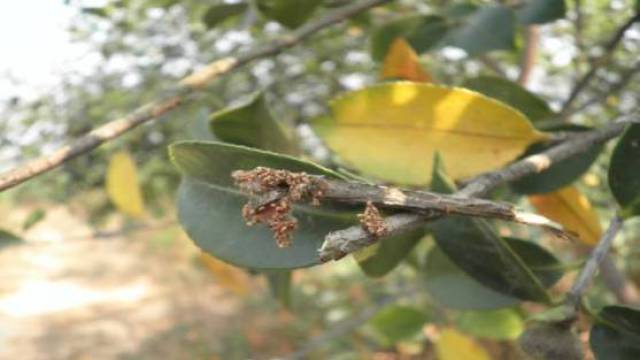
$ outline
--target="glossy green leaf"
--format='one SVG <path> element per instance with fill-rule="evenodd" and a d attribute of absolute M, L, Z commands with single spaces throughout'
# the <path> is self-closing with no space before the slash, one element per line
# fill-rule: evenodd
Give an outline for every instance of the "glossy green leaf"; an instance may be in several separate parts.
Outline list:
<path fill-rule="evenodd" d="M 623 216 L 628 217 L 640 215 L 640 178 L 639 174 L 640 164 L 640 124 L 634 124 L 629 126 L 615 147 L 611 160 L 609 169 L 608 178 L 609 186 L 615 198 L 621 207 Z"/>
<path fill-rule="evenodd" d="M 511 187 L 517 192 L 521 194 L 527 194 L 546 193 L 555 191 L 569 185 L 578 179 L 589 169 L 603 149 L 602 145 L 598 144 L 590 148 L 588 151 L 581 154 L 553 164 L 547 169 L 539 173 L 529 175 L 510 183 Z M 576 125 L 564 125 L 548 129 L 550 131 L 575 132 L 588 131 L 592 128 Z M 529 147 L 522 157 L 526 157 L 546 150 L 554 146 L 550 144 L 538 143 Z"/>
<path fill-rule="evenodd" d="M 488 76 L 482 76 L 474 78 L 468 79 L 462 84 L 462 87 L 468 88 L 505 103 L 520 111 L 533 122 L 548 119 L 553 113 L 546 102 L 534 94 L 528 91 L 516 83 L 502 77 Z"/>
<path fill-rule="evenodd" d="M 597 360 L 634 360 L 640 358 L 640 310 L 628 307 L 620 306 L 608 306 L 603 308 L 599 314 L 599 318 L 591 329 L 589 342 L 592 350 Z"/>
<path fill-rule="evenodd" d="M 247 170 L 262 166 L 299 171 L 335 178 L 343 178 L 339 174 L 318 165 L 287 156 L 245 147 L 216 142 L 204 142 L 189 141 L 176 143 L 170 146 L 170 154 L 173 161 L 180 171 L 186 175 L 178 191 L 178 215 L 181 225 L 199 247 L 220 259 L 239 266 L 257 269 L 289 269 L 310 266 L 318 263 L 317 251 L 327 232 L 346 226 L 354 221 L 356 217 L 346 215 L 333 209 L 329 211 L 314 207 L 296 206 L 293 213 L 298 219 L 299 227 L 293 238 L 293 246 L 286 248 L 278 248 L 271 233 L 267 228 L 261 226 L 247 227 L 241 215 L 241 209 L 247 199 L 236 190 L 230 175 L 233 170 Z"/>
<path fill-rule="evenodd" d="M 21 238 L 14 234 L 10 232 L 0 229 L 0 249 L 8 246 L 15 245 L 22 243 L 23 241 Z"/>
<path fill-rule="evenodd" d="M 387 274 L 395 268 L 411 251 L 423 236 L 424 232 L 421 228 L 405 234 L 398 235 L 387 238 L 363 250 L 366 252 L 355 256 L 358 264 L 365 274 L 372 277 L 381 277 Z"/>
<path fill-rule="evenodd" d="M 461 24 L 457 28 L 453 28 L 442 41 L 441 45 L 452 46 L 458 47 L 466 51 L 469 56 L 473 56 L 494 50 L 509 50 L 514 48 L 515 16 L 512 10 L 506 6 L 498 5 L 488 5 L 478 9 L 476 12 L 463 19 Z"/>
<path fill-rule="evenodd" d="M 222 4 L 217 4 L 212 6 L 207 10 L 202 19 L 207 28 L 210 29 L 214 27 L 224 21 L 231 18 L 239 15 L 245 12 L 248 7 L 248 3 L 226 3 Z"/>
<path fill-rule="evenodd" d="M 449 217 L 440 220 L 431 225 L 432 233 L 438 245 L 449 257 L 452 261 L 471 276 L 482 284 L 492 289 L 524 300 L 545 301 L 549 300 L 543 281 L 537 277 L 518 254 L 509 245 L 506 240 L 500 237 L 488 221 L 477 219 L 461 217 Z M 446 175 L 441 161 L 437 158 L 434 165 L 432 188 L 435 192 L 452 193 L 455 189 Z"/>
<path fill-rule="evenodd" d="M 421 53 L 429 50 L 437 46 L 447 33 L 450 27 L 450 23 L 443 17 L 434 15 L 428 15 L 423 17 L 420 23 L 407 37 L 407 39 L 416 52 Z"/>
<path fill-rule="evenodd" d="M 290 308 L 292 300 L 291 290 L 292 276 L 293 271 L 268 271 L 264 273 L 270 288 L 272 294 L 281 305 L 286 308 Z"/>
<path fill-rule="evenodd" d="M 267 150 L 287 154 L 297 154 L 298 150 L 296 145 L 292 138 L 291 134 L 286 131 L 282 124 L 276 121 L 271 115 L 262 92 L 258 92 L 251 97 L 248 101 L 236 107 L 215 113 L 211 116 L 210 127 L 212 132 L 217 139 L 235 144 L 248 146 Z"/>
<path fill-rule="evenodd" d="M 495 309 L 507 307 L 519 303 L 520 299 L 489 288 L 470 276 L 458 266 L 438 247 L 435 247 L 428 252 L 425 268 L 425 281 L 429 294 L 438 302 L 447 307 L 461 309 Z M 531 269 L 544 286 L 549 287 L 559 280 L 563 272 L 557 259 L 548 251 L 534 243 L 520 239 L 506 238 L 505 240 L 509 246 Z"/>
<path fill-rule="evenodd" d="M 428 318 L 425 313 L 412 307 L 393 305 L 385 308 L 376 314 L 373 318 L 369 320 L 369 324 L 379 336 L 389 344 L 393 344 L 399 341 L 409 339 L 417 335 L 421 331 L 422 327 Z"/>
<path fill-rule="evenodd" d="M 302 1 L 298 0 L 256 0 L 256 4 L 259 11 L 266 17 L 272 20 L 276 21 L 289 28 L 295 28 L 301 25 L 308 20 L 316 9 L 322 2 L 322 0 L 306 0 Z"/>
<path fill-rule="evenodd" d="M 483 338 L 487 338 L 499 340 L 514 340 L 521 334 L 524 329 L 524 321 L 515 309 L 498 309 L 500 310 L 476 311 L 465 311 L 459 314 L 455 320 L 456 327 L 460 330 L 475 337 Z"/>
<path fill-rule="evenodd" d="M 523 4 L 516 10 L 516 15 L 519 22 L 526 25 L 546 23 L 565 17 L 566 9 L 566 5 L 564 0 L 525 0 Z"/>

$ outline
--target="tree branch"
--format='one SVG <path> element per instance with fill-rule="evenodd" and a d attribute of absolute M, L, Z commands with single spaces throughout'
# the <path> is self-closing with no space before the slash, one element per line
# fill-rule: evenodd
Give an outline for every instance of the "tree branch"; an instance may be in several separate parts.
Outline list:
<path fill-rule="evenodd" d="M 288 48 L 293 47 L 312 35 L 321 30 L 375 6 L 391 1 L 392 0 L 366 0 L 336 10 L 316 21 L 308 23 L 297 30 L 266 46 L 255 49 L 236 57 L 228 57 L 213 62 L 191 75 L 185 78 L 165 96 L 148 104 L 142 106 L 125 116 L 107 123 L 74 140 L 68 144 L 51 153 L 27 162 L 0 174 L 0 192 L 8 189 L 49 171 L 78 156 L 91 151 L 105 142 L 112 140 L 145 123 L 160 117 L 179 107 L 190 100 L 191 96 L 218 78 L 230 72 L 255 60 L 275 55 Z"/>
<path fill-rule="evenodd" d="M 564 117 L 570 110 L 579 94 L 583 91 L 595 75 L 598 70 L 609 62 L 614 51 L 623 38 L 627 30 L 629 30 L 634 23 L 640 21 L 640 12 L 636 12 L 633 16 L 622 25 L 607 42 L 604 47 L 604 54 L 593 62 L 590 69 L 585 74 L 575 85 L 563 105 L 559 115 L 560 118 Z"/>
<path fill-rule="evenodd" d="M 517 82 L 524 87 L 526 86 L 530 75 L 534 67 L 538 49 L 539 39 L 539 29 L 537 25 L 531 25 L 526 28 L 525 41 L 526 46 L 522 54 L 520 64 L 520 71 Z"/>
<path fill-rule="evenodd" d="M 529 156 L 513 163 L 500 170 L 481 175 L 472 180 L 454 195 L 458 197 L 482 197 L 500 185 L 519 179 L 527 175 L 538 173 L 561 161 L 586 151 L 594 145 L 605 142 L 621 134 L 628 122 L 619 121 L 608 125 L 600 129 L 591 131 L 569 139 L 541 153 Z M 320 252 L 322 256 L 335 253 L 336 257 L 329 259 L 338 260 L 345 254 L 351 253 L 369 245 L 379 239 L 373 238 L 360 226 L 353 226 L 346 229 L 331 232 L 326 236 Z M 436 215 L 426 216 L 415 214 L 403 213 L 390 216 L 384 219 L 384 225 L 389 235 L 404 233 L 438 217 Z"/>
<path fill-rule="evenodd" d="M 608 228 L 602 236 L 595 248 L 592 251 L 589 258 L 583 268 L 577 279 L 567 295 L 567 304 L 573 307 L 573 309 L 577 309 L 580 304 L 582 296 L 590 283 L 597 269 L 600 265 L 609 251 L 609 249 L 620 229 L 622 228 L 623 220 L 619 215 L 615 215 L 612 220 Z"/>

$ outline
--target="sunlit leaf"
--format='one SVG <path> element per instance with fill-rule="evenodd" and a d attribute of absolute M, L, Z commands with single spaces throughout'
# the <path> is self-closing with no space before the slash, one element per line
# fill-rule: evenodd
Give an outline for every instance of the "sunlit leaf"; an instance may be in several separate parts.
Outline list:
<path fill-rule="evenodd" d="M 421 311 L 412 307 L 396 305 L 392 305 L 385 308 L 378 312 L 369 322 L 375 332 L 389 344 L 393 344 L 399 341 L 409 339 L 415 336 L 421 331 L 422 327 L 427 320 L 427 315 Z"/>
<path fill-rule="evenodd" d="M 395 82 L 377 85 L 340 96 L 332 104 L 333 116 L 318 119 L 311 124 L 319 135 L 344 163 L 370 176 L 399 184 L 424 185 L 430 182 L 433 154 L 437 151 L 441 153 L 448 166 L 448 171 L 455 180 L 498 168 L 513 160 L 531 144 L 547 138 L 545 134 L 538 132 L 519 111 L 470 90 L 433 85 L 404 82 Z"/>
<path fill-rule="evenodd" d="M 210 127 L 212 132 L 217 139 L 235 144 L 253 147 L 285 154 L 298 154 L 299 150 L 292 138 L 292 134 L 285 129 L 283 125 L 275 120 L 271 115 L 262 92 L 258 92 L 251 97 L 248 101 L 236 107 L 228 109 L 215 113 L 211 116 Z"/>
<path fill-rule="evenodd" d="M 137 175 L 137 168 L 131 155 L 127 152 L 118 152 L 112 156 L 109 162 L 106 178 L 106 189 L 110 199 L 119 211 L 129 216 L 136 218 L 142 216 L 144 212 L 144 203 Z"/>
<path fill-rule="evenodd" d="M 427 72 L 423 70 L 419 62 L 418 56 L 405 39 L 398 37 L 393 42 L 384 60 L 380 77 L 382 79 L 397 79 L 408 80 L 418 82 L 433 82 L 432 78 Z"/>
<path fill-rule="evenodd" d="M 322 0 L 306 0 L 302 1 L 298 0 L 256 0 L 256 4 L 259 11 L 266 17 L 276 21 L 289 28 L 295 28 L 301 25 L 310 18 L 315 10 L 322 2 Z"/>
<path fill-rule="evenodd" d="M 632 124 L 625 132 L 615 148 L 612 156 L 608 174 L 609 186 L 615 198 L 622 208 L 622 215 L 628 217 L 640 215 L 640 178 L 639 174 L 640 170 L 640 124 Z"/>
<path fill-rule="evenodd" d="M 245 12 L 249 5 L 246 3 L 226 3 L 220 4 L 212 5 L 206 12 L 202 19 L 207 28 L 210 29 L 214 27 L 220 23 L 228 19 L 239 15 Z"/>
<path fill-rule="evenodd" d="M 593 245 L 597 243 L 602 234 L 602 230 L 598 215 L 588 199 L 578 189 L 573 186 L 569 186 L 551 193 L 529 196 L 529 201 L 540 214 L 545 216 L 550 219 L 559 223 L 568 230 L 576 233 L 582 242 L 588 245 Z"/>
<path fill-rule="evenodd" d="M 564 17 L 566 12 L 566 5 L 564 0 L 525 0 L 522 5 L 519 6 L 516 11 L 516 15 L 519 22 L 526 25 L 547 23 Z"/>
<path fill-rule="evenodd" d="M 589 150 L 583 153 L 558 162 L 554 162 L 549 168 L 542 171 L 543 172 L 528 175 L 520 179 L 510 183 L 511 188 L 521 194 L 548 193 L 567 186 L 580 178 L 591 166 L 597 158 L 603 147 L 600 143 L 592 146 Z M 549 130 L 571 133 L 577 133 L 591 130 L 591 128 L 575 125 L 564 125 L 546 129 Z M 531 145 L 522 156 L 523 157 L 539 153 L 554 146 L 554 144 L 539 143 Z"/>
<path fill-rule="evenodd" d="M 640 310 L 634 308 L 622 306 L 606 306 L 601 311 L 591 329 L 589 342 L 596 359 L 629 360 L 634 360 L 639 358 L 640 354 Z"/>
<path fill-rule="evenodd" d="M 524 322 L 518 312 L 513 309 L 502 309 L 498 310 L 478 311 L 465 311 L 460 313 L 456 318 L 455 322 L 458 329 L 466 333 L 475 337 L 502 340 L 514 340 L 521 334 L 524 329 Z"/>
<path fill-rule="evenodd" d="M 241 215 L 241 209 L 246 199 L 233 184 L 231 172 L 235 170 L 248 170 L 261 166 L 297 171 L 343 179 L 341 175 L 318 165 L 287 156 L 245 147 L 216 142 L 206 142 L 188 141 L 176 143 L 170 146 L 170 154 L 173 162 L 185 176 L 178 192 L 178 216 L 182 226 L 197 245 L 210 254 L 229 263 L 244 267 L 258 269 L 290 269 L 314 265 L 319 263 L 317 250 L 328 232 L 351 224 L 356 219 L 334 209 L 329 210 L 307 206 L 296 206 L 293 213 L 299 221 L 298 229 L 294 235 L 292 247 L 278 248 L 271 233 L 267 228 L 259 226 L 248 227 Z"/>
<path fill-rule="evenodd" d="M 533 122 L 548 119 L 553 113 L 546 102 L 534 94 L 528 91 L 518 84 L 502 77 L 490 76 L 480 76 L 478 77 L 465 80 L 462 86 L 478 92 L 507 104 L 520 111 Z"/>
<path fill-rule="evenodd" d="M 358 253 L 353 254 L 358 264 L 365 274 L 372 277 L 382 277 L 394 269 L 411 251 L 420 240 L 424 234 L 424 230 L 418 229 L 405 234 L 398 235 L 390 237 L 371 246 L 365 248 Z"/>
<path fill-rule="evenodd" d="M 473 56 L 493 50 L 509 50 L 514 48 L 515 16 L 513 12 L 509 7 L 501 5 L 488 5 L 480 8 L 470 15 L 462 19 L 461 24 L 449 31 L 440 44 L 443 45 L 458 47 L 466 51 L 469 56 Z"/>
<path fill-rule="evenodd" d="M 45 218 L 46 214 L 46 210 L 45 210 L 41 208 L 37 208 L 30 213 L 24 221 L 22 226 L 22 230 L 27 230 L 34 226 Z"/>
<path fill-rule="evenodd" d="M 201 260 L 205 266 L 213 275 L 217 283 L 221 286 L 232 291 L 238 295 L 245 295 L 249 293 L 251 288 L 250 279 L 245 271 L 228 264 L 206 253 L 203 252 L 199 255 Z"/>
<path fill-rule="evenodd" d="M 472 338 L 465 335 L 453 328 L 445 328 L 440 333 L 434 344 L 438 360 L 458 360 L 462 359 L 469 360 L 490 360 L 491 358 L 485 349 Z"/>

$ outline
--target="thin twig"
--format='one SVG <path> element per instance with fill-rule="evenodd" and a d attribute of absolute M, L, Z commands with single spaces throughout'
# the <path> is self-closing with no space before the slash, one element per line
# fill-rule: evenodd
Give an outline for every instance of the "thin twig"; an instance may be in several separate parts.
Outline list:
<path fill-rule="evenodd" d="M 623 38 L 627 30 L 629 30 L 634 23 L 640 20 L 640 12 L 637 12 L 621 26 L 607 42 L 604 47 L 604 54 L 596 60 L 592 62 L 590 69 L 585 74 L 575 85 L 564 103 L 560 112 L 559 117 L 562 118 L 569 112 L 579 94 L 584 90 L 600 68 L 608 63 L 610 60 L 614 51 Z"/>
<path fill-rule="evenodd" d="M 520 71 L 517 82 L 524 87 L 527 83 L 530 75 L 534 67 L 538 50 L 539 38 L 539 29 L 537 25 L 531 25 L 526 28 L 525 41 L 525 48 L 522 54 L 520 64 Z"/>
<path fill-rule="evenodd" d="M 616 214 L 612 219 L 608 228 L 602 236 L 595 248 L 592 251 L 588 260 L 567 295 L 567 304 L 571 306 L 575 309 L 579 307 L 582 296 L 590 283 L 596 271 L 609 251 L 610 247 L 623 224 L 623 218 Z"/>
<path fill-rule="evenodd" d="M 112 140 L 145 123 L 158 118 L 181 106 L 191 99 L 191 95 L 201 90 L 218 78 L 230 72 L 255 60 L 275 55 L 286 49 L 298 44 L 315 33 L 321 30 L 375 6 L 391 1 L 392 0 L 368 0 L 349 5 L 332 12 L 317 21 L 311 22 L 266 46 L 249 51 L 236 57 L 228 57 L 213 62 L 191 75 L 185 78 L 173 89 L 166 95 L 157 100 L 142 106 L 125 116 L 107 123 L 95 129 L 53 152 L 20 165 L 12 169 L 0 174 L 0 191 L 4 191 L 39 175 L 55 169 L 67 161 L 92 150 L 106 142 Z"/>
<path fill-rule="evenodd" d="M 609 124 L 600 129 L 586 132 L 578 136 L 574 137 L 541 153 L 529 156 L 510 165 L 500 170 L 481 175 L 472 180 L 464 187 L 455 194 L 460 197 L 480 197 L 484 196 L 497 187 L 504 184 L 521 178 L 528 175 L 538 173 L 561 161 L 586 151 L 594 145 L 605 142 L 621 134 L 628 123 L 621 121 Z M 321 255 L 334 254 L 336 260 L 342 257 L 346 253 L 350 253 L 372 244 L 379 239 L 372 239 L 370 235 L 359 226 L 353 226 L 346 229 L 331 232 L 325 238 L 322 248 Z M 413 229 L 437 217 L 402 213 L 389 216 L 384 219 L 384 223 L 390 235 L 400 234 Z"/>

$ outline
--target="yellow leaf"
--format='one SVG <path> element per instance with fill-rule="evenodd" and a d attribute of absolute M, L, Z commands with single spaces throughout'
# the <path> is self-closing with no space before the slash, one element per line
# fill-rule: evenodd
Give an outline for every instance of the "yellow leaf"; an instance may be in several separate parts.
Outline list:
<path fill-rule="evenodd" d="M 453 328 L 445 328 L 440 333 L 438 338 L 435 343 L 435 348 L 437 356 L 439 360 L 458 360 L 462 359 L 469 360 L 489 360 L 491 359 L 486 350 L 475 341 L 473 339 L 462 334 Z"/>
<path fill-rule="evenodd" d="M 578 189 L 572 186 L 568 186 L 557 191 L 545 194 L 529 196 L 529 201 L 540 214 L 563 225 L 565 228 L 578 234 L 581 241 L 588 245 L 595 245 L 598 241 L 602 234 L 602 229 L 599 221 L 599 217 L 591 205 L 587 197 L 580 193 Z"/>
<path fill-rule="evenodd" d="M 380 75 L 381 79 L 400 79 L 421 82 L 433 82 L 431 76 L 421 68 L 418 60 L 418 56 L 410 45 L 405 39 L 398 37 L 393 42 L 389 48 L 389 50 L 384 59 L 382 70 Z"/>
<path fill-rule="evenodd" d="M 546 139 L 547 135 L 534 129 L 524 115 L 510 107 L 473 91 L 430 84 L 421 84 L 409 82 L 395 82 L 377 85 L 345 94 L 332 102 L 333 116 L 316 119 L 312 124 L 317 133 L 345 164 L 360 171 L 364 174 L 386 181 L 408 185 L 425 185 L 430 182 L 433 155 L 438 151 L 448 166 L 449 175 L 456 180 L 499 168 L 518 157 L 530 144 Z"/>
<path fill-rule="evenodd" d="M 213 275 L 219 285 L 234 292 L 238 295 L 244 295 L 248 294 L 250 290 L 249 277 L 245 272 L 203 252 L 200 255 L 201 260 L 206 267 Z"/>
<path fill-rule="evenodd" d="M 106 178 L 106 189 L 110 199 L 119 211 L 132 217 L 141 217 L 144 211 L 144 204 L 141 191 L 138 180 L 136 166 L 133 159 L 129 153 L 125 152 L 120 152 L 113 155 L 108 166 Z"/>

